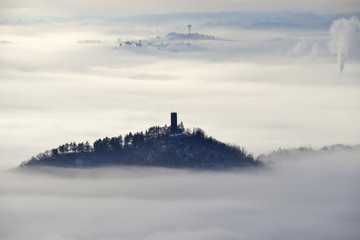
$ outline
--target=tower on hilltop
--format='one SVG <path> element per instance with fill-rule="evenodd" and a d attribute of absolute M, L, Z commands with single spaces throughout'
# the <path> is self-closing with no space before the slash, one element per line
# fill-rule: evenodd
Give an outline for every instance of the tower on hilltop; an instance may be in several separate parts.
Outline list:
<path fill-rule="evenodd" d="M 175 112 L 171 112 L 171 133 L 176 133 L 178 132 L 177 121 L 177 113 Z"/>

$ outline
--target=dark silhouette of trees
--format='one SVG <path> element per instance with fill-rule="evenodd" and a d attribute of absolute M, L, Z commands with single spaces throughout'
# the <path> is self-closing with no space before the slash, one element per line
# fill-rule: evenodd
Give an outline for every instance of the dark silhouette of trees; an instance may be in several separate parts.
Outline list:
<path fill-rule="evenodd" d="M 185 130 L 183 122 L 181 121 L 179 125 L 178 123 L 178 129 L 180 133 L 183 133 Z"/>
<path fill-rule="evenodd" d="M 145 143 L 145 137 L 143 133 L 144 132 L 139 132 L 141 133 L 136 133 L 133 135 L 132 142 L 133 147 L 136 148 L 142 147 Z"/>
<path fill-rule="evenodd" d="M 197 138 L 201 139 L 205 139 L 206 136 L 205 131 L 200 128 L 194 128 L 193 132 L 193 136 L 194 134 Z"/>
<path fill-rule="evenodd" d="M 122 136 L 120 135 L 119 137 L 115 137 L 111 138 L 109 142 L 110 148 L 113 151 L 120 151 L 122 148 Z"/>
<path fill-rule="evenodd" d="M 80 152 L 80 153 L 85 151 L 84 143 L 80 143 L 77 145 L 77 149 L 76 152 Z"/>
<path fill-rule="evenodd" d="M 51 155 L 56 156 L 58 155 L 58 149 L 52 149 L 51 151 Z"/>
<path fill-rule="evenodd" d="M 67 142 L 64 146 L 65 149 L 65 153 L 69 153 L 70 146 Z"/>
<path fill-rule="evenodd" d="M 259 165 L 250 154 L 246 153 L 245 149 L 232 145 L 222 143 L 213 138 L 206 135 L 205 131 L 200 128 L 194 128 L 193 131 L 185 128 L 182 122 L 177 126 L 181 133 L 175 135 L 171 134 L 170 128 L 166 125 L 162 127 L 158 126 L 154 126 L 143 132 L 138 132 L 134 133 L 130 132 L 123 137 L 121 135 L 117 137 L 98 139 L 91 145 L 88 141 L 77 144 L 74 142 L 64 144 L 55 149 L 41 153 L 22 164 L 23 167 L 28 166 L 45 165 L 67 167 L 92 167 L 106 165 L 133 165 L 152 166 L 175 167 L 181 167 L 205 169 L 222 169 L 227 168 Z"/>
<path fill-rule="evenodd" d="M 60 154 L 62 154 L 66 153 L 65 149 L 65 145 L 62 145 L 58 147 L 58 150 Z"/>
<path fill-rule="evenodd" d="M 88 141 L 86 141 L 84 147 L 85 152 L 91 152 L 92 150 L 92 148 Z"/>
<path fill-rule="evenodd" d="M 132 144 L 133 136 L 134 135 L 130 132 L 129 134 L 125 135 L 124 140 L 124 147 L 125 149 L 129 148 Z"/>

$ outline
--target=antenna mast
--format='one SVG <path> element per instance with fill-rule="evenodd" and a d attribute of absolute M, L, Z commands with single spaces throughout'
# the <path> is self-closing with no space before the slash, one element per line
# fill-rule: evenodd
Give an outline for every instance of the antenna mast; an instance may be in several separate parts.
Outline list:
<path fill-rule="evenodd" d="M 191 34 L 190 31 L 190 30 L 192 26 L 191 24 L 187 25 L 188 29 L 189 27 L 189 36 Z"/>

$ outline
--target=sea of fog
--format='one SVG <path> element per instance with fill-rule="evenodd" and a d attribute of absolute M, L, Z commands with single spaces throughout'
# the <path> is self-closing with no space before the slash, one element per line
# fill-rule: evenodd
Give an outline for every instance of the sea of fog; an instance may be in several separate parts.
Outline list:
<path fill-rule="evenodd" d="M 124 135 L 130 132 L 145 131 L 148 127 L 170 125 L 170 112 L 175 111 L 186 128 L 200 127 L 209 135 L 223 142 L 237 144 L 246 148 L 248 152 L 257 155 L 279 148 L 291 148 L 310 145 L 317 148 L 338 143 L 351 145 L 359 143 L 360 95 L 360 33 L 360 22 L 357 17 L 336 18 L 327 22 L 328 26 L 320 29 L 295 28 L 254 28 L 222 23 L 222 18 L 208 19 L 200 14 L 196 19 L 183 18 L 178 20 L 162 16 L 169 21 L 149 21 L 139 18 L 132 21 L 119 19 L 95 18 L 64 19 L 46 18 L 37 23 L 20 20 L 5 21 L 0 27 L 1 36 L 0 43 L 0 170 L 4 170 L 18 165 L 41 152 L 72 142 L 93 142 L 100 138 Z M 193 25 L 191 32 L 215 36 L 216 40 L 167 40 L 167 34 L 171 32 L 187 33 L 189 22 Z M 142 41 L 143 47 L 118 45 L 127 41 Z M 267 21 L 262 14 L 253 14 L 251 18 L 263 22 Z M 294 14 L 290 13 L 299 25 L 305 23 Z M 285 26 L 290 22 L 280 19 Z M 238 15 L 245 21 L 244 16 Z"/>
<path fill-rule="evenodd" d="M 265 168 L 225 172 L 182 170 L 157 168 L 45 169 L 29 172 L 4 171 L 41 152 L 68 142 L 93 142 L 100 138 L 124 135 L 129 132 L 143 131 L 152 126 L 169 124 L 169 113 L 175 110 L 186 128 L 199 127 L 220 141 L 238 144 L 256 155 L 281 147 L 286 148 L 308 145 L 316 147 L 337 143 L 358 144 L 360 127 L 356 119 L 360 119 L 360 49 L 359 20 L 355 17 L 338 18 L 323 29 L 281 28 L 246 28 L 217 20 L 199 19 L 187 19 L 158 22 L 143 20 L 125 21 L 105 18 L 49 19 L 26 22 L 21 16 L 16 18 L 4 20 L 1 26 L 0 57 L 0 240 L 178 240 L 207 239 L 232 240 L 347 239 L 360 239 L 360 173 L 359 151 L 326 152 L 295 157 L 290 155 L 282 161 L 276 161 Z M 218 40 L 166 41 L 168 32 L 186 33 L 189 22 L 193 25 L 191 32 L 216 36 Z M 156 44 L 169 43 L 169 48 L 154 47 L 118 46 L 122 41 L 140 41 Z"/>
<path fill-rule="evenodd" d="M 343 239 L 352 240 L 359 239 L 360 233 L 360 186 L 360 167 L 359 150 L 325 152 L 301 157 L 290 156 L 286 159 L 269 165 L 266 168 L 236 171 L 202 171 L 156 168 L 117 168 L 75 169 L 45 168 L 38 170 L 22 172 L 9 171 L 0 173 L 0 238 L 4 240 L 113 240 L 117 239 L 136 240 L 200 239 L 213 240 L 249 239 L 258 240 L 316 239 L 333 240 Z"/>

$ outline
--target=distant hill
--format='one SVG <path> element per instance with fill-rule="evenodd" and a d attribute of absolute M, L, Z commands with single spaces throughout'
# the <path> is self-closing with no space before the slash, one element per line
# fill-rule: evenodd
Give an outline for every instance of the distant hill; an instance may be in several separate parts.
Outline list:
<path fill-rule="evenodd" d="M 244 149 L 237 146 L 223 143 L 211 137 L 207 136 L 203 130 L 197 128 L 191 131 L 187 128 L 186 132 L 181 122 L 178 128 L 178 133 L 171 133 L 171 128 L 166 125 L 162 127 L 156 126 L 150 128 L 144 132 L 130 133 L 124 136 L 108 138 L 97 139 L 92 146 L 87 142 L 78 144 L 74 143 L 65 144 L 53 149 L 40 154 L 21 164 L 19 168 L 27 168 L 39 166 L 71 167 L 85 168 L 107 166 L 154 166 L 174 168 L 213 169 L 225 169 L 260 166 L 261 162 L 254 159 L 252 155 L 246 153 Z"/>
<path fill-rule="evenodd" d="M 307 147 L 291 148 L 285 149 L 279 148 L 279 149 L 268 154 L 263 154 L 257 157 L 257 160 L 262 162 L 266 164 L 271 164 L 282 161 L 297 160 L 305 157 L 314 156 L 318 156 L 322 154 L 332 153 L 339 152 L 343 152 L 360 151 L 360 145 L 354 145 L 352 146 L 340 144 L 336 144 L 329 146 L 325 146 L 320 149 L 316 150 L 311 147 Z"/>

